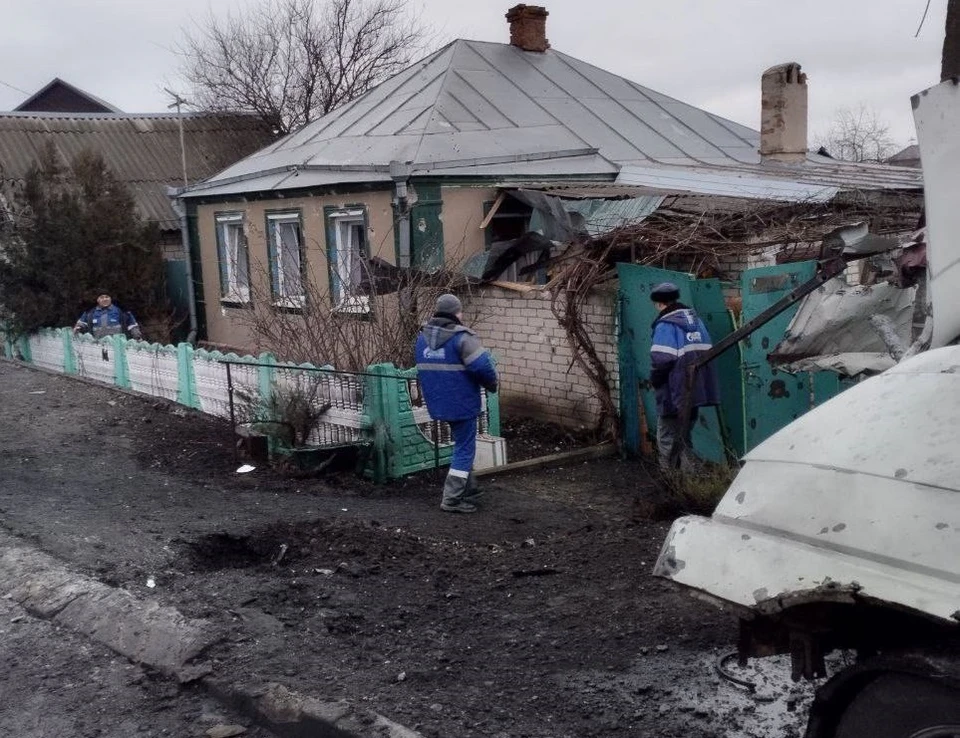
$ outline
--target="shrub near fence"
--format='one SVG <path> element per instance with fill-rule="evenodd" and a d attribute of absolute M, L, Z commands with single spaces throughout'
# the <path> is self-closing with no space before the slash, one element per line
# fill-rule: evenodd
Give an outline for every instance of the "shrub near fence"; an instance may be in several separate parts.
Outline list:
<path fill-rule="evenodd" d="M 364 472 L 378 480 L 400 477 L 449 462 L 453 447 L 447 425 L 433 422 L 421 400 L 415 369 L 402 370 L 389 363 L 370 366 L 367 373 L 346 373 L 307 364 L 278 363 L 273 355 L 247 356 L 196 349 L 191 344 L 167 345 L 129 340 L 120 335 L 97 339 L 87 335 L 74 335 L 70 328 L 48 329 L 15 339 L 0 333 L 4 356 L 49 370 L 74 375 L 178 403 L 227 420 L 232 414 L 225 361 L 231 364 L 230 380 L 236 395 L 255 403 L 287 389 L 302 373 L 317 377 L 321 384 L 315 401 L 329 406 L 307 439 L 308 444 L 320 446 L 349 443 L 369 443 L 373 449 Z M 481 434 L 499 436 L 499 402 L 496 395 L 484 396 L 484 411 L 478 423 Z"/>

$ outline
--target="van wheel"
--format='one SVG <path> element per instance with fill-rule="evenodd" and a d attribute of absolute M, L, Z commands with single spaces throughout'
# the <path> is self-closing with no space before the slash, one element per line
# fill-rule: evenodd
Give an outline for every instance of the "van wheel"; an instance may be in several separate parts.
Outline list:
<path fill-rule="evenodd" d="M 899 673 L 889 673 L 878 677 L 857 694 L 842 714 L 834 734 L 835 738 L 960 738 L 960 691 L 930 679 Z"/>

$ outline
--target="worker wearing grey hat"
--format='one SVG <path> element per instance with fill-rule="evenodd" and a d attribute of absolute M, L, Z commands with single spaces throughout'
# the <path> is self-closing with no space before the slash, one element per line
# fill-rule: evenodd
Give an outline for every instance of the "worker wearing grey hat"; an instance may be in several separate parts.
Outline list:
<path fill-rule="evenodd" d="M 698 461 L 693 451 L 691 433 L 700 408 L 719 404 L 718 382 L 714 368 L 710 364 L 697 368 L 692 382 L 688 382 L 688 375 L 698 358 L 713 346 L 706 327 L 695 311 L 680 302 L 680 290 L 674 283 L 664 282 L 655 286 L 650 295 L 659 314 L 652 325 L 651 368 L 651 383 L 655 389 L 658 419 L 657 428 L 657 442 L 661 469 L 680 468 L 687 471 L 697 467 Z"/>
<path fill-rule="evenodd" d="M 470 513 L 477 511 L 476 501 L 479 495 L 472 472 L 476 449 L 477 421 L 482 409 L 481 388 L 496 393 L 498 381 L 493 361 L 473 331 L 462 324 L 462 304 L 454 294 L 444 294 L 438 298 L 434 315 L 421 329 L 415 345 L 415 354 L 419 381 L 431 418 L 449 423 L 454 443 L 451 464 L 444 484 L 441 508 L 445 512 Z"/>

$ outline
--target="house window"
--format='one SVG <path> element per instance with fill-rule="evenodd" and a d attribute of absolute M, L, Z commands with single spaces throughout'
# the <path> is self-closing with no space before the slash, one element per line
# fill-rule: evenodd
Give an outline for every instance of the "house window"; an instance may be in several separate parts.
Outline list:
<path fill-rule="evenodd" d="M 242 213 L 224 213 L 216 215 L 216 231 L 221 284 L 221 297 L 223 301 L 235 303 L 248 303 L 250 299 L 250 289 L 248 245 L 244 227 L 244 218 Z"/>
<path fill-rule="evenodd" d="M 367 253 L 365 212 L 363 208 L 347 208 L 327 211 L 328 256 L 330 272 L 331 293 L 334 309 L 346 313 L 369 313 L 369 296 L 360 294 L 360 286 L 364 273 L 364 259 Z"/>
<path fill-rule="evenodd" d="M 267 214 L 267 223 L 269 244 L 272 291 L 275 305 L 282 307 L 301 308 L 304 303 L 304 294 L 302 276 L 303 241 L 300 217 L 299 212 Z"/>
<path fill-rule="evenodd" d="M 485 218 L 495 205 L 497 209 L 490 219 L 485 230 L 485 246 L 489 249 L 493 243 L 513 240 L 520 237 L 529 230 L 531 217 L 533 212 L 531 207 L 509 196 L 505 196 L 498 202 L 483 202 L 483 210 Z"/>

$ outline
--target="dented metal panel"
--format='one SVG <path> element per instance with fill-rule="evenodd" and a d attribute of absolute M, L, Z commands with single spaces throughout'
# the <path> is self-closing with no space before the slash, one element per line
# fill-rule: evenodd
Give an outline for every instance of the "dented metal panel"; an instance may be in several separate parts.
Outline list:
<path fill-rule="evenodd" d="M 902 289 L 893 285 L 884 283 L 868 286 L 850 286 L 840 277 L 828 282 L 806 297 L 790 323 L 782 340 L 772 352 L 778 357 L 805 357 L 841 353 L 884 353 L 887 348 L 878 332 L 871 328 L 869 322 L 873 315 L 882 315 L 890 318 L 897 336 L 904 347 L 910 345 L 913 320 L 913 306 L 916 288 Z"/>
<path fill-rule="evenodd" d="M 879 600 L 952 622 L 960 609 L 960 456 L 957 451 L 956 430 L 960 425 L 960 347 L 948 347 L 920 355 L 879 376 L 863 382 L 807 414 L 754 449 L 711 518 L 684 518 L 674 523 L 654 572 L 728 602 L 768 614 L 801 601 Z"/>
<path fill-rule="evenodd" d="M 928 242 L 927 250 L 929 295 L 933 306 L 933 346 L 944 346 L 960 336 L 960 249 L 957 242 L 957 235 L 960 231 L 960 209 L 956 206 L 960 198 L 960 138 L 956 135 L 960 122 L 960 89 L 955 81 L 946 81 L 912 98 L 925 186 L 925 207 Z"/>

